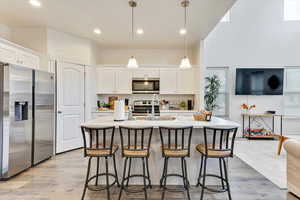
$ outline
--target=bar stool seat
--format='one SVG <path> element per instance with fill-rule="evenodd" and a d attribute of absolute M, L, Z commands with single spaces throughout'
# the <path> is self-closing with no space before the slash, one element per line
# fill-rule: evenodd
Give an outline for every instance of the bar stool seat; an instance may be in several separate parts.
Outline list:
<path fill-rule="evenodd" d="M 103 146 L 103 144 L 100 144 L 99 147 L 99 149 L 97 149 L 96 145 L 93 145 L 91 149 L 87 149 L 86 154 L 87 152 L 87 156 L 95 157 L 112 156 L 114 155 L 112 154 L 116 154 L 115 153 L 119 148 L 119 146 L 115 144 L 113 144 L 112 149 L 112 150 L 111 152 L 109 148 L 105 149 Z"/>
<path fill-rule="evenodd" d="M 166 144 L 161 148 L 164 149 L 164 153 L 166 157 L 187 157 L 189 153 L 190 152 L 186 149 L 181 149 L 181 147 L 182 146 L 178 145 L 178 149 L 175 148 L 175 145 L 170 145 L 170 147 Z"/>
<path fill-rule="evenodd" d="M 140 158 L 144 158 L 142 157 L 146 158 L 148 155 L 148 149 L 149 148 L 145 147 L 142 149 L 143 148 L 139 145 L 135 147 L 137 148 L 135 150 L 134 145 L 129 145 L 131 146 L 125 145 L 124 151 L 124 155 L 125 157 Z"/>
<path fill-rule="evenodd" d="M 212 144 L 208 145 L 208 149 L 206 152 L 206 148 L 205 144 L 199 144 L 196 146 L 196 150 L 200 153 L 206 156 L 211 157 L 230 157 L 231 155 L 231 150 L 225 151 L 221 151 L 213 150 L 213 146 Z M 207 155 L 206 153 L 207 151 Z"/>

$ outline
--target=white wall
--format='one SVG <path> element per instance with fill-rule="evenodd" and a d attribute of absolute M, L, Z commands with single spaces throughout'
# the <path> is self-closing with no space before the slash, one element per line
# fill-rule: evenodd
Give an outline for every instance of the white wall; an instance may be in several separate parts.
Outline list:
<path fill-rule="evenodd" d="M 78 62 L 84 64 L 90 64 L 91 55 L 92 43 L 90 40 L 82 38 L 65 33 L 61 32 L 51 29 L 47 29 L 47 53 L 53 57 L 63 58 L 68 60 L 72 60 L 74 62 Z"/>
<path fill-rule="evenodd" d="M 219 23 L 209 36 L 205 39 L 205 66 L 216 67 L 228 66 L 230 68 L 229 72 L 230 78 L 229 82 L 230 86 L 230 118 L 237 121 L 241 120 L 241 111 L 239 107 L 241 103 L 257 104 L 256 112 L 263 112 L 267 110 L 275 110 L 279 113 L 283 113 L 283 96 L 234 96 L 235 67 L 272 67 L 295 66 L 300 66 L 300 56 L 298 55 L 300 51 L 300 22 L 291 22 L 283 21 L 283 0 L 238 0 L 231 10 L 231 21 L 228 23 Z"/>
<path fill-rule="evenodd" d="M 141 66 L 142 65 L 179 65 L 181 60 L 184 55 L 184 50 L 182 49 L 101 49 L 98 55 L 97 60 L 97 64 L 127 64 L 129 58 L 134 55 Z"/>
<path fill-rule="evenodd" d="M 47 52 L 47 33 L 45 28 L 35 27 L 13 27 L 11 33 L 11 41 L 24 47 L 29 48 L 42 54 L 46 54 Z"/>
<path fill-rule="evenodd" d="M 6 40 L 10 40 L 11 36 L 11 31 L 9 27 L 3 24 L 0 24 L 0 37 L 6 39 Z"/>

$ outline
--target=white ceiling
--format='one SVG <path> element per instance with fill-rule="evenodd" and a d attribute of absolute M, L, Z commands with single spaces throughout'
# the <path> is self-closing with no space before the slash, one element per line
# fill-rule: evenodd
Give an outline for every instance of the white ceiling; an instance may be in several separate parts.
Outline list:
<path fill-rule="evenodd" d="M 178 32 L 183 25 L 183 9 L 180 5 L 181 0 L 138 0 L 138 6 L 135 11 L 136 20 L 136 28 L 142 27 L 145 33 L 141 36 L 137 36 L 133 44 L 130 39 L 130 9 L 128 5 L 128 0 L 41 0 L 42 4 L 42 8 L 34 8 L 28 4 L 28 0 L 0 0 L 0 22 L 9 26 L 28 26 L 33 27 L 38 26 L 49 27 L 61 31 L 97 41 L 101 46 L 114 48 L 121 47 L 164 48 L 179 48 L 183 46 L 183 39 Z M 194 44 L 195 42 L 205 38 L 236 0 L 191 0 L 190 8 L 188 8 L 188 37 L 189 45 Z M 97 27 L 102 30 L 102 34 L 98 36 L 93 33 L 93 29 Z"/>

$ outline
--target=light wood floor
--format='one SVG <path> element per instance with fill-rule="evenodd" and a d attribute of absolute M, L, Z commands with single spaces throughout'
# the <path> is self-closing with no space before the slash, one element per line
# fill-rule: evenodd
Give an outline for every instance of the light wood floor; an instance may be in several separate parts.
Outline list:
<path fill-rule="evenodd" d="M 75 151 L 59 155 L 54 158 L 39 165 L 6 182 L 0 182 L 0 200 L 79 200 L 81 196 L 86 172 L 87 160 L 83 157 L 82 150 Z M 232 195 L 234 200 L 296 200 L 297 198 L 290 194 L 285 190 L 281 190 L 243 162 L 237 158 L 234 158 L 229 161 L 230 169 L 230 179 L 232 190 Z M 99 200 L 106 199 L 106 192 L 93 192 L 87 191 L 86 200 Z M 220 194 L 205 193 L 205 200 L 226 200 L 228 196 L 224 193 Z M 158 200 L 162 196 L 159 187 L 155 187 L 148 191 L 149 199 Z M 167 193 L 166 199 L 185 199 L 185 195 L 181 193 Z M 200 198 L 200 188 L 191 187 L 191 196 L 193 200 Z M 143 193 L 125 196 L 124 194 L 123 199 L 143 199 Z M 119 188 L 115 187 L 111 189 L 112 199 L 117 199 Z"/>

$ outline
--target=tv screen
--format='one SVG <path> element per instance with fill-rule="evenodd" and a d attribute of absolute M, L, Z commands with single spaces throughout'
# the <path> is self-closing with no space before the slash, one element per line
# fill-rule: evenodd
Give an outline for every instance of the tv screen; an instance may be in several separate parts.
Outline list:
<path fill-rule="evenodd" d="M 280 68 L 237 68 L 236 71 L 236 95 L 282 95 L 283 93 L 284 73 L 284 69 Z"/>

